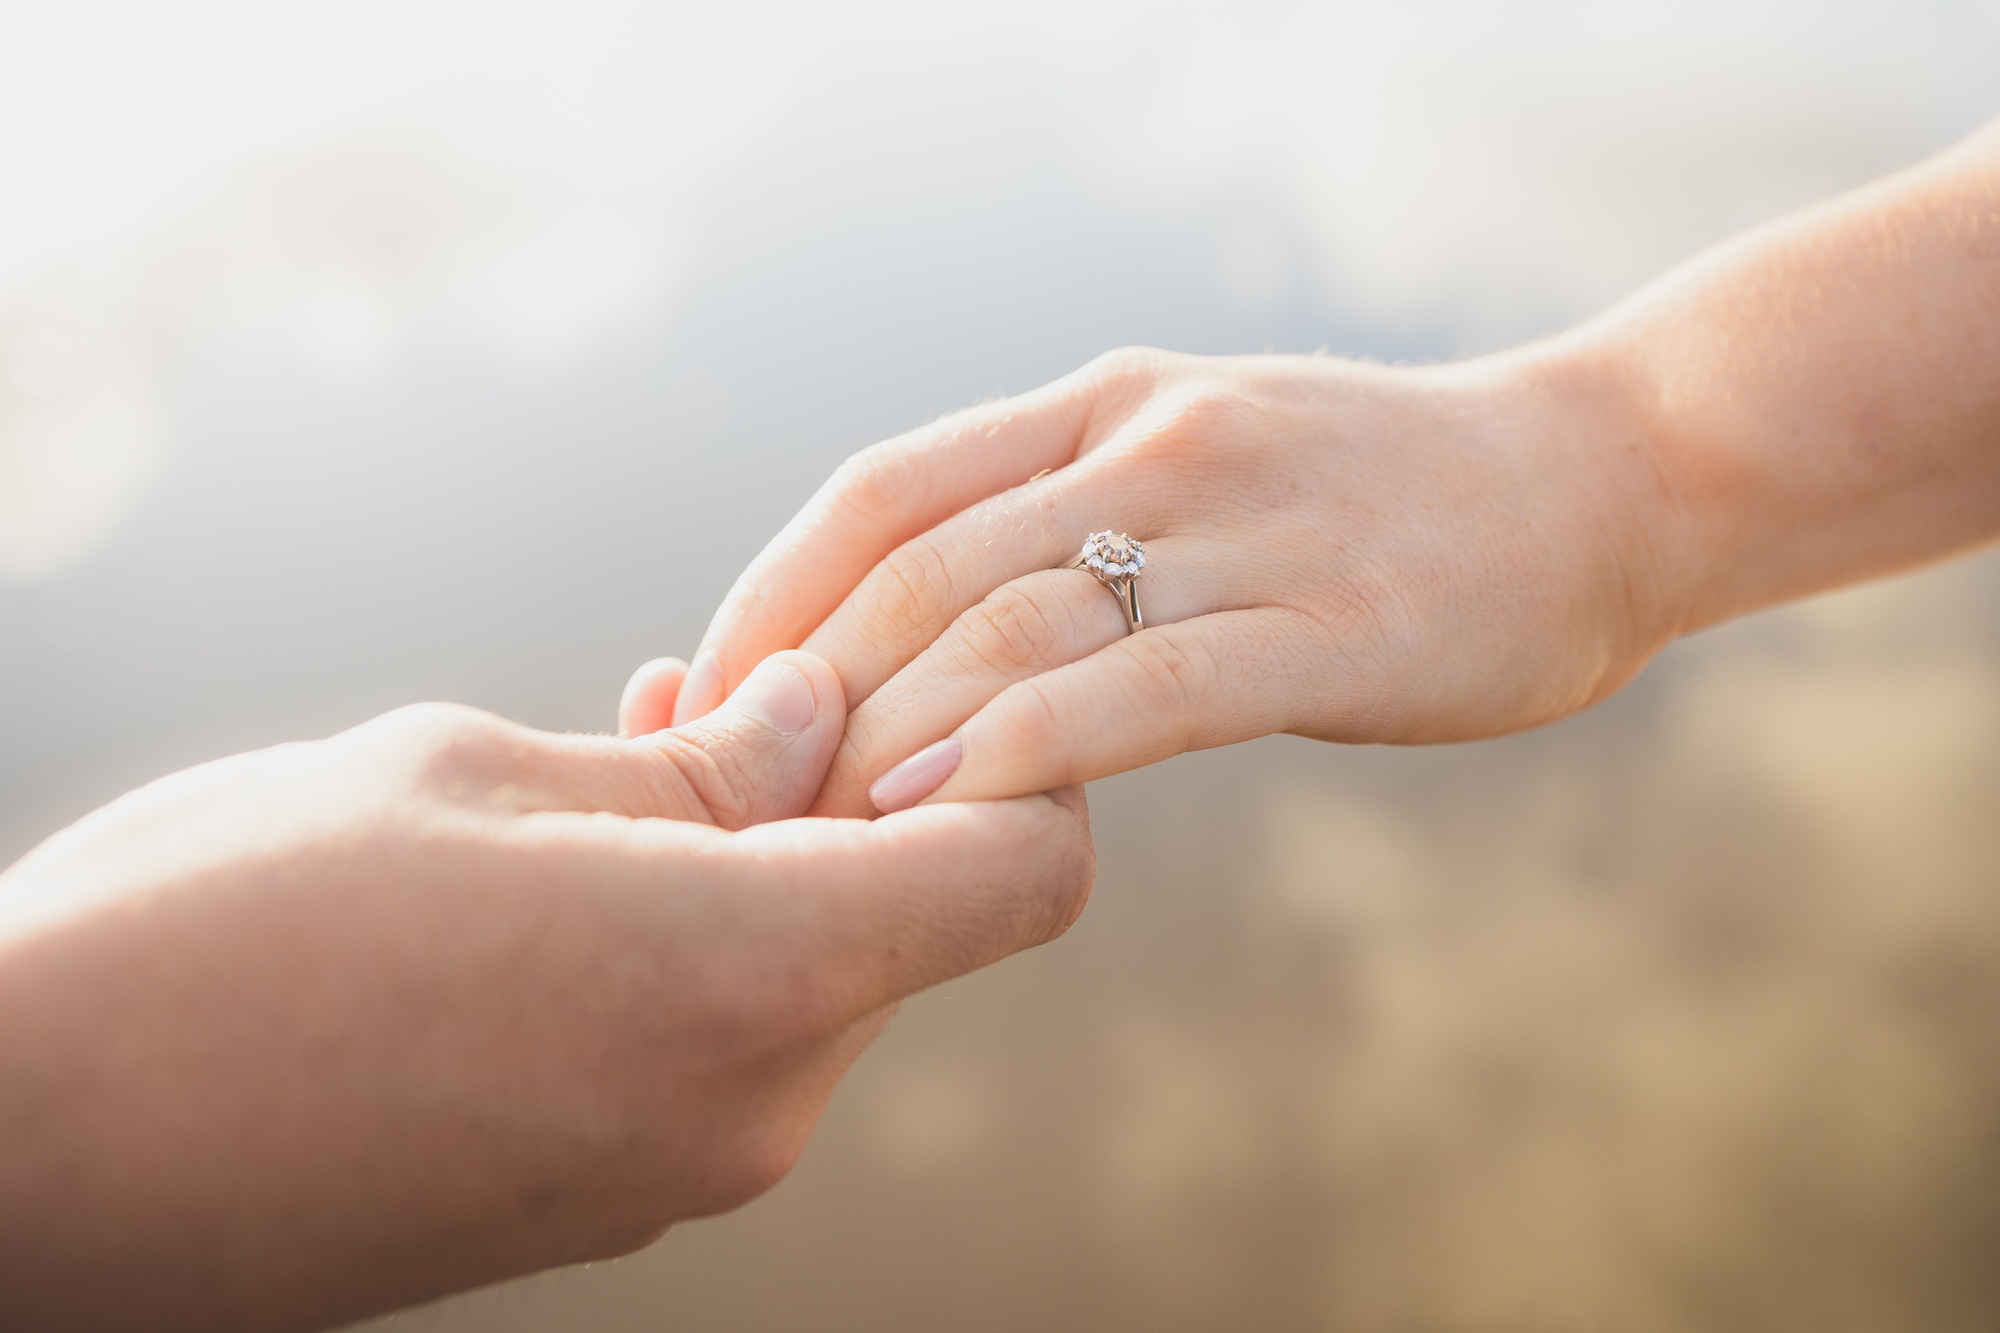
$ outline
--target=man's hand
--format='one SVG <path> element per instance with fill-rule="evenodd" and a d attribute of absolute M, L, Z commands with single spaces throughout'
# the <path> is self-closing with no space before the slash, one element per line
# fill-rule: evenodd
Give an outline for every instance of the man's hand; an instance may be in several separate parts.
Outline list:
<path fill-rule="evenodd" d="M 834 1084 L 900 997 L 1058 935 L 1083 907 L 1093 868 L 1081 794 L 930 808 L 874 823 L 793 819 L 817 792 L 846 715 L 838 678 L 817 658 L 790 652 L 759 669 L 724 709 L 681 731 L 631 740 L 541 734 L 468 709 L 431 705 L 396 712 L 332 739 L 239 756 L 154 783 L 61 833 L 0 878 L 0 1324 L 6 1327 L 291 1328 L 324 1325 L 555 1264 L 607 1256 L 643 1245 L 677 1219 L 737 1206 L 779 1180 L 796 1157 Z"/>

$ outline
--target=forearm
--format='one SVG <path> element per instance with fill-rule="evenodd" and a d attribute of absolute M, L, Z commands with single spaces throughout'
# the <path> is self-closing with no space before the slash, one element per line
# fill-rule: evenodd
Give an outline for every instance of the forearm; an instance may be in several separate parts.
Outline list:
<path fill-rule="evenodd" d="M 2000 536 L 2000 127 L 1994 127 L 1928 164 L 1741 237 L 1680 269 L 1563 341 L 1566 351 L 1614 377 L 1643 439 L 1657 513 L 1635 527 L 1648 547 L 1638 562 L 1669 586 L 1661 599 L 1677 633 L 1792 597 L 1942 558 Z"/>
<path fill-rule="evenodd" d="M 464 1040 L 446 1045 L 429 1015 L 450 1011 L 450 967 L 380 986 L 351 984 L 352 960 L 322 945 L 343 930 L 363 938 L 397 892 L 452 907 L 448 894 L 413 895 L 387 875 L 357 875 L 340 896 L 345 922 L 290 889 L 282 869 L 222 863 L 195 877 L 0 947 L 0 1262 L 0 1325 L 33 1327 L 282 1328 L 323 1324 L 598 1251 L 569 1241 L 580 1209 L 550 1207 L 527 1219 L 516 1200 L 586 1174 L 515 1125 L 493 1126 L 478 1113 L 488 1105 L 519 1113 L 522 1103 L 468 1075 L 502 1060 Z M 99 886 L 87 879 L 58 879 L 65 896 L 91 897 Z M 8 876 L 0 890 L 17 895 L 44 887 Z M 505 894 L 483 899 L 489 918 L 508 914 Z M 405 911 L 401 925 L 420 937 L 426 924 Z"/>

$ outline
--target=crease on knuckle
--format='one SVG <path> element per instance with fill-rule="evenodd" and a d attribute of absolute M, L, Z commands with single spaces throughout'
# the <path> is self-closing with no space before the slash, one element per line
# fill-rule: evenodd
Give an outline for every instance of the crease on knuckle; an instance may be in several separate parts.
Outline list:
<path fill-rule="evenodd" d="M 879 637 L 902 638 L 913 628 L 932 625 L 947 617 L 956 603 L 949 562 L 940 546 L 928 536 L 920 536 L 902 544 L 884 558 L 870 582 L 875 584 L 861 604 L 869 610 L 868 632 Z"/>
<path fill-rule="evenodd" d="M 1060 662 L 1067 639 L 1063 627 L 1033 593 L 1005 586 L 974 607 L 961 618 L 963 649 L 978 663 L 998 675 L 1011 676 L 1025 668 L 1051 666 Z"/>

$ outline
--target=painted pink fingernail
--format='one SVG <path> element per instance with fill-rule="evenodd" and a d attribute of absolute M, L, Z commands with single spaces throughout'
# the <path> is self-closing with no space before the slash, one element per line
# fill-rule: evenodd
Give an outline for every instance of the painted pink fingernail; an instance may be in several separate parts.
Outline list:
<path fill-rule="evenodd" d="M 963 756 L 963 746 L 957 737 L 951 737 L 933 744 L 904 760 L 881 777 L 869 790 L 871 802 L 884 814 L 900 811 L 916 804 L 937 790 L 959 766 Z"/>
<path fill-rule="evenodd" d="M 725 694 L 722 668 L 719 659 L 713 652 L 705 650 L 697 653 L 682 682 L 675 704 L 672 723 L 676 727 L 701 717 L 714 710 L 723 700 Z"/>

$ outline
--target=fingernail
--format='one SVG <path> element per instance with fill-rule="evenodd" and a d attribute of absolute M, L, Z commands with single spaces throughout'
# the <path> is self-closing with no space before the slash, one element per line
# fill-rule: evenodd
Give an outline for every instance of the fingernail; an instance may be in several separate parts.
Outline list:
<path fill-rule="evenodd" d="M 784 736 L 796 735 L 811 725 L 818 711 L 817 701 L 809 681 L 799 670 L 783 662 L 766 662 L 758 667 L 729 700 L 729 708 L 761 721 Z"/>
<path fill-rule="evenodd" d="M 678 726 L 701 717 L 712 711 L 722 702 L 724 693 L 721 663 L 713 652 L 705 650 L 696 655 L 683 681 L 675 703 L 672 724 Z"/>
<path fill-rule="evenodd" d="M 958 738 L 951 737 L 930 745 L 898 764 L 874 783 L 869 790 L 871 802 L 885 815 L 914 805 L 937 790 L 960 765 L 964 749 Z"/>

